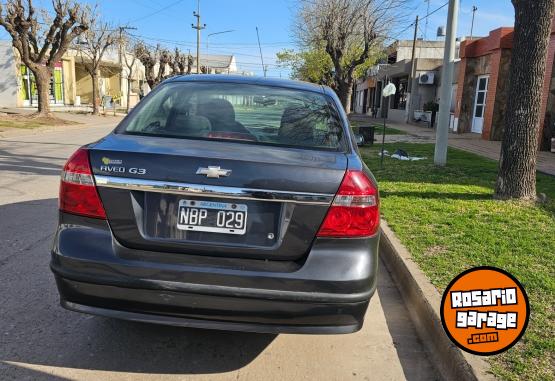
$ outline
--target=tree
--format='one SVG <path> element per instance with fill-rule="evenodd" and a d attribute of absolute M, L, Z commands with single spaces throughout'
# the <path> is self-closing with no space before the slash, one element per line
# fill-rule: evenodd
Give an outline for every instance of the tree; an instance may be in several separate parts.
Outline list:
<path fill-rule="evenodd" d="M 147 45 L 142 42 L 140 42 L 135 45 L 134 53 L 145 68 L 145 74 L 146 80 L 150 87 L 152 89 L 163 80 L 168 77 L 167 70 L 171 71 L 174 66 L 174 55 L 167 49 L 163 48 L 158 44 L 154 49 L 150 49 Z"/>
<path fill-rule="evenodd" d="M 294 79 L 316 83 L 328 86 L 335 89 L 335 85 L 333 77 L 333 63 L 330 57 L 322 47 L 318 49 L 313 49 L 297 52 L 287 49 L 277 53 L 277 61 L 280 66 L 287 66 L 291 68 L 291 77 Z"/>
<path fill-rule="evenodd" d="M 169 66 L 171 71 L 172 62 L 174 61 L 173 54 L 167 49 L 162 49 L 158 47 L 158 73 L 156 77 L 156 81 L 155 85 L 161 82 L 168 77 L 167 70 Z"/>
<path fill-rule="evenodd" d="M 193 57 L 189 54 L 185 55 L 176 47 L 173 56 L 173 60 L 170 65 L 172 69 L 173 74 L 178 75 L 186 75 L 191 74 L 192 67 L 193 63 Z"/>
<path fill-rule="evenodd" d="M 137 58 L 143 65 L 145 69 L 145 79 L 152 90 L 157 83 L 157 80 L 154 67 L 155 69 L 158 59 L 159 44 L 154 51 L 148 48 L 143 42 L 140 41 L 136 44 L 135 44 L 133 53 Z"/>
<path fill-rule="evenodd" d="M 515 11 L 515 20 L 514 39 L 509 77 L 509 84 L 507 110 L 505 114 L 505 129 L 502 142 L 499 170 L 496 187 L 496 198 L 507 199 L 513 198 L 533 201 L 536 197 L 536 165 L 540 124 L 541 100 L 545 74 L 547 52 L 552 20 L 555 10 L 555 2 L 551 0 L 512 0 Z"/>
<path fill-rule="evenodd" d="M 336 91 L 346 111 L 349 113 L 356 68 L 368 60 L 387 35 L 390 30 L 403 18 L 400 14 L 401 8 L 406 5 L 407 0 L 301 0 L 294 28 L 294 32 L 301 46 L 307 50 L 322 47 L 330 58 L 333 65 L 333 79 Z"/>
<path fill-rule="evenodd" d="M 41 12 L 44 16 L 39 20 L 36 15 L 36 11 L 31 0 L 27 0 L 25 5 L 22 0 L 8 0 L 5 6 L 5 13 L 0 3 L 0 25 L 5 28 L 12 38 L 12 44 L 19 54 L 21 60 L 29 69 L 33 73 L 36 83 L 38 95 L 38 112 L 35 116 L 51 116 L 49 101 L 49 87 L 55 64 L 60 61 L 74 39 L 89 29 L 88 10 L 72 0 L 53 0 L 54 18 L 49 17 L 47 12 Z"/>
<path fill-rule="evenodd" d="M 92 84 L 92 93 L 93 115 L 98 115 L 100 102 L 99 93 L 99 78 L 102 59 L 108 48 L 114 45 L 116 41 L 114 30 L 106 23 L 99 22 L 97 18 L 91 20 L 89 29 L 84 32 L 78 45 L 79 55 L 82 63 L 91 78 Z"/>
<path fill-rule="evenodd" d="M 128 51 L 135 52 L 136 47 L 131 45 L 130 39 L 127 38 L 122 35 L 120 43 L 121 43 L 123 51 L 122 54 L 123 60 L 127 68 L 127 92 L 126 111 L 128 114 L 130 107 L 130 98 L 132 78 L 134 71 L 137 58 L 136 54 L 129 54 Z"/>

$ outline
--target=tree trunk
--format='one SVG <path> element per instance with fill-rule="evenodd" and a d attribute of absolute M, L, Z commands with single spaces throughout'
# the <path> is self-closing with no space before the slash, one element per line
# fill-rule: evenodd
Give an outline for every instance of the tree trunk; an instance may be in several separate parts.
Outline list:
<path fill-rule="evenodd" d="M 51 117 L 52 115 L 50 109 L 50 83 L 52 72 L 48 67 L 42 66 L 38 68 L 31 69 L 34 75 L 37 89 L 38 101 L 38 110 L 35 116 L 42 117 Z"/>
<path fill-rule="evenodd" d="M 130 100 L 131 84 L 132 80 L 131 79 L 132 71 L 129 71 L 127 79 L 127 92 L 126 109 L 126 113 L 129 113 L 130 105 Z"/>
<path fill-rule="evenodd" d="M 100 101 L 98 95 L 98 74 L 95 70 L 91 75 L 92 85 L 92 91 L 93 109 L 92 114 L 95 115 L 99 115 L 99 109 Z"/>
<path fill-rule="evenodd" d="M 344 108 L 347 114 L 351 112 L 351 99 L 352 95 L 353 79 L 336 79 L 337 85 L 337 93 L 342 105 Z"/>
<path fill-rule="evenodd" d="M 508 101 L 505 116 L 505 128 L 502 144 L 499 170 L 496 187 L 496 197 L 502 199 L 509 199 L 513 198 L 533 201 L 536 197 L 536 167 L 542 94 L 545 74 L 547 50 L 555 4 L 554 0 L 513 0 L 515 11 L 515 24 L 514 45 L 512 51 L 512 59 L 509 77 L 509 86 Z"/>

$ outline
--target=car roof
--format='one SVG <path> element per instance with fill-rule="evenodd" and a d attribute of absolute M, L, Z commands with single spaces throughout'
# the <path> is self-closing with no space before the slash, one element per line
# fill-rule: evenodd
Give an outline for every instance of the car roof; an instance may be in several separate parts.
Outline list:
<path fill-rule="evenodd" d="M 245 76 L 221 74 L 196 74 L 192 75 L 183 75 L 172 77 L 165 82 L 204 82 L 227 83 L 237 83 L 257 85 L 263 85 L 287 88 L 299 90 L 304 90 L 322 93 L 327 93 L 326 89 L 322 85 L 301 81 L 277 78 L 267 78 L 255 76 Z"/>

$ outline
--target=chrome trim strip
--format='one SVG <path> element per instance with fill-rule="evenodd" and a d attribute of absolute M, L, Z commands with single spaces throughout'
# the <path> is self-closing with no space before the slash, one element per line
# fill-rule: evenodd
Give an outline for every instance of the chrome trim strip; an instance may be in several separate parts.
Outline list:
<path fill-rule="evenodd" d="M 95 175 L 95 181 L 97 186 L 102 187 L 172 194 L 194 196 L 225 198 L 279 202 L 287 202 L 300 204 L 323 205 L 330 205 L 334 197 L 334 194 L 318 194 L 302 192 L 293 192 L 258 189 L 219 186 L 161 181 L 141 179 Z"/>

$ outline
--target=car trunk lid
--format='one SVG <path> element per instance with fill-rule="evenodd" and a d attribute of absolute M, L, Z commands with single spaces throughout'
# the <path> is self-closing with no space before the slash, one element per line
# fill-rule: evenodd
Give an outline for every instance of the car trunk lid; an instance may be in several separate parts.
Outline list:
<path fill-rule="evenodd" d="M 339 152 L 258 145 L 244 142 L 214 141 L 117 134 L 112 134 L 90 147 L 90 158 L 98 189 L 115 238 L 125 246 L 137 249 L 204 255 L 294 260 L 306 254 L 322 222 L 347 168 L 347 156 Z M 200 231 L 179 216 L 190 211 L 192 206 L 207 210 L 204 222 L 215 223 L 220 211 L 245 210 L 246 223 L 241 227 L 235 219 L 230 228 L 242 227 L 246 232 Z"/>

